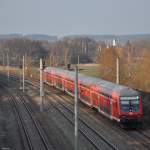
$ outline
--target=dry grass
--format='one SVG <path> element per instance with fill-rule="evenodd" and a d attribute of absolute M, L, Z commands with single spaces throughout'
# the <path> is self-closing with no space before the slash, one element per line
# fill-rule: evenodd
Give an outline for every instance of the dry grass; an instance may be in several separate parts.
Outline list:
<path fill-rule="evenodd" d="M 96 77 L 100 77 L 99 70 L 99 64 L 81 64 L 79 65 L 80 73 L 90 76 Z"/>

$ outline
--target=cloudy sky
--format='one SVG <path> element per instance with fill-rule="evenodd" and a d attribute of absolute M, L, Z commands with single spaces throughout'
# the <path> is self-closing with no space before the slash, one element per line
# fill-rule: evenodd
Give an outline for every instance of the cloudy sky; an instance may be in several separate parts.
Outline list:
<path fill-rule="evenodd" d="M 150 33 L 150 0 L 0 0 L 0 34 L 15 33 L 21 33 L 25 34 L 34 33 L 46 34 L 62 36 L 62 35 L 79 34 L 131 34 L 146 33 Z"/>

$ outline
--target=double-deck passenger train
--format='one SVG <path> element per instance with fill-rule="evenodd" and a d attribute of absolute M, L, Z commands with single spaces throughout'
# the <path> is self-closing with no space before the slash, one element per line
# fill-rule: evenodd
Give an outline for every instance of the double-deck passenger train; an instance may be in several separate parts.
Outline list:
<path fill-rule="evenodd" d="M 87 105 L 95 108 L 102 114 L 107 117 L 120 123 L 121 124 L 125 125 L 129 123 L 136 125 L 141 122 L 141 119 L 143 115 L 142 104 L 142 99 L 139 93 L 135 90 L 129 87 L 116 84 L 113 83 L 108 81 L 103 80 L 99 78 L 91 77 L 80 74 L 79 73 L 78 82 L 78 92 L 80 101 L 81 101 Z M 44 82 L 48 84 L 52 85 L 70 94 L 70 95 L 74 95 L 75 83 L 75 72 L 57 68 L 52 67 L 48 67 L 43 70 L 43 74 Z"/>

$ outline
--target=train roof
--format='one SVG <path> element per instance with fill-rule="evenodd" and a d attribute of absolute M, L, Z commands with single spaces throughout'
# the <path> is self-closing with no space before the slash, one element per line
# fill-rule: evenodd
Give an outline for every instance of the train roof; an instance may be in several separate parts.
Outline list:
<path fill-rule="evenodd" d="M 115 92 L 120 96 L 136 96 L 140 94 L 135 90 L 131 88 L 126 86 L 120 85 L 104 80 L 100 78 L 92 77 L 87 76 L 79 73 L 79 77 L 78 75 L 79 82 L 87 86 L 95 86 L 100 90 L 107 95 L 110 95 L 110 97 L 112 93 Z M 75 78 L 75 73 L 72 71 L 65 70 L 60 68 L 51 67 L 47 67 L 43 70 L 46 72 L 52 72 L 58 75 L 59 75 L 69 78 L 70 80 L 74 80 Z"/>

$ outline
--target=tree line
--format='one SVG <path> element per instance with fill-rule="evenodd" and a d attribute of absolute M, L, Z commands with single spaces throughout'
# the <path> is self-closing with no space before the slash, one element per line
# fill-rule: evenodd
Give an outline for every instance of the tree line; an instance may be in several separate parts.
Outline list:
<path fill-rule="evenodd" d="M 119 64 L 120 84 L 127 85 L 136 89 L 144 90 L 149 92 L 150 90 L 150 75 L 149 77 L 150 72 L 149 68 L 150 64 L 150 41 L 148 40 L 139 40 L 137 41 L 132 42 L 134 43 L 127 42 L 127 44 L 121 47 L 114 47 L 104 48 L 101 52 L 100 58 L 99 59 L 100 67 L 99 71 L 100 75 L 100 77 L 104 79 L 112 82 L 116 82 L 116 62 L 117 56 L 119 59 Z"/>
<path fill-rule="evenodd" d="M 25 55 L 27 59 L 26 59 L 29 66 L 39 66 L 39 59 L 42 58 L 45 60 L 47 66 L 64 66 L 68 64 L 76 64 L 78 61 L 78 55 L 80 58 L 80 63 L 100 63 L 99 72 L 99 76 L 104 79 L 112 82 L 116 82 L 116 60 L 119 56 L 120 68 L 120 83 L 123 84 L 128 85 L 134 88 L 142 89 L 143 90 L 150 91 L 150 78 L 149 76 L 150 72 L 149 68 L 150 64 L 150 39 L 145 39 L 132 42 L 132 43 L 128 41 L 124 46 L 119 45 L 115 46 L 117 47 L 109 46 L 104 42 L 97 42 L 92 39 L 86 37 L 84 38 L 75 38 L 73 39 L 69 38 L 65 38 L 56 42 L 50 43 L 46 41 L 34 41 L 27 39 L 11 39 L 4 41 L 0 42 L 0 65 L 6 65 L 6 55 L 9 53 L 10 65 L 14 65 L 19 66 L 22 62 L 22 56 Z"/>

